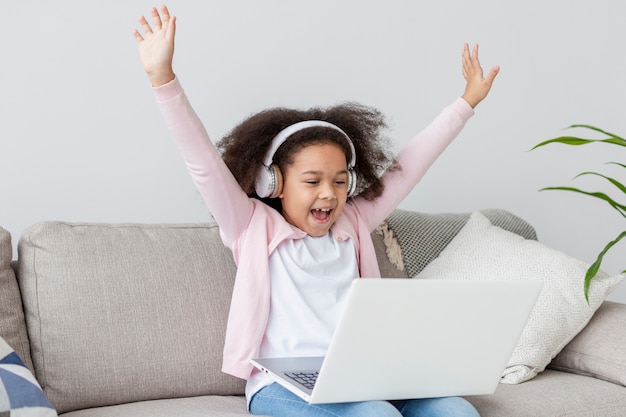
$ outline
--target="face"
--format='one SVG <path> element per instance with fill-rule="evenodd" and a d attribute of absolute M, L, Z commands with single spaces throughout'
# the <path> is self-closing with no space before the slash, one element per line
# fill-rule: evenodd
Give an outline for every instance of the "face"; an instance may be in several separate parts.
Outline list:
<path fill-rule="evenodd" d="M 304 148 L 295 155 L 294 162 L 283 171 L 283 192 L 279 197 L 282 201 L 283 215 L 288 222 L 312 236 L 322 236 L 328 231 L 340 215 L 347 200 L 348 173 L 345 153 L 337 144 L 328 143 L 311 145 Z"/>

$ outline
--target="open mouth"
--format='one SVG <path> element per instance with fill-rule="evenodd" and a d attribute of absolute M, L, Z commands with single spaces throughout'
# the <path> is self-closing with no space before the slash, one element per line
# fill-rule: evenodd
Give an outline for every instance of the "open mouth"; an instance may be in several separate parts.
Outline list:
<path fill-rule="evenodd" d="M 332 209 L 314 209 L 310 211 L 312 215 L 315 220 L 318 221 L 322 222 L 327 220 L 331 217 L 330 216 Z"/>

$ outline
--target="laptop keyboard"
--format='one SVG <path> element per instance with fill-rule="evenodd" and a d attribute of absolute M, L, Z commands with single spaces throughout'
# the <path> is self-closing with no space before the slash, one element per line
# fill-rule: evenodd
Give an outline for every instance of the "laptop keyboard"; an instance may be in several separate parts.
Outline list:
<path fill-rule="evenodd" d="M 313 389 L 318 375 L 320 371 L 299 371 L 297 372 L 286 372 L 285 375 L 309 389 Z"/>

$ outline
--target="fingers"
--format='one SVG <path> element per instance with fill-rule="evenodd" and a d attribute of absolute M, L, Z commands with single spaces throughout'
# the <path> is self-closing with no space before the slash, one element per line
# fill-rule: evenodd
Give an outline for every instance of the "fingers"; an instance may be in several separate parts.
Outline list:
<path fill-rule="evenodd" d="M 166 5 L 161 6 L 161 14 L 154 6 L 151 10 L 151 14 L 155 31 L 160 30 L 166 26 L 171 19 L 169 11 Z"/>
<path fill-rule="evenodd" d="M 152 30 L 150 26 L 144 16 L 140 16 L 138 20 L 141 27 L 143 31 L 146 35 L 152 34 Z M 144 37 L 139 30 L 135 28 L 133 32 L 134 36 L 138 42 L 144 41 Z"/>
<path fill-rule="evenodd" d="M 479 62 L 478 53 L 478 48 L 479 48 L 478 44 L 475 44 L 473 50 L 472 57 L 472 61 L 475 62 Z"/>
<path fill-rule="evenodd" d="M 467 43 L 465 43 L 463 48 L 462 57 L 462 68 L 463 75 L 467 80 L 468 75 L 469 55 L 469 47 Z"/>
<path fill-rule="evenodd" d="M 478 44 L 475 44 L 471 53 L 470 54 L 469 46 L 466 42 L 464 45 L 462 59 L 462 66 L 463 74 L 466 79 L 474 75 L 479 75 L 482 79 L 483 72 L 478 55 L 479 48 Z"/>
<path fill-rule="evenodd" d="M 500 67 L 496 65 L 492 67 L 487 76 L 486 78 L 485 76 L 485 81 L 491 86 L 494 80 L 498 74 L 500 70 Z"/>
<path fill-rule="evenodd" d="M 140 32 L 136 29 L 134 29 L 133 34 L 137 42 L 142 42 L 144 39 Z"/>
<path fill-rule="evenodd" d="M 163 5 L 161 9 L 161 21 L 167 24 L 169 21 L 171 17 L 168 9 L 167 6 Z"/>
<path fill-rule="evenodd" d="M 161 29 L 162 25 L 162 22 L 159 13 L 156 8 L 153 7 L 151 10 L 151 14 L 154 26 L 157 30 Z"/>
<path fill-rule="evenodd" d="M 172 17 L 171 17 L 168 23 L 167 30 L 167 37 L 169 41 L 173 42 L 174 38 L 175 38 L 176 24 L 176 17 L 174 16 Z"/>
<path fill-rule="evenodd" d="M 145 35 L 148 36 L 152 34 L 152 29 L 151 27 L 144 16 L 143 15 L 138 18 L 140 27 L 141 27 Z M 142 42 L 144 39 L 144 37 L 139 30 L 135 28 L 133 31 L 133 34 L 135 38 L 138 42 Z"/>
<path fill-rule="evenodd" d="M 175 18 L 171 17 L 167 6 L 162 5 L 160 14 L 156 7 L 151 7 L 151 15 L 153 24 L 153 28 L 148 22 L 144 15 L 139 17 L 139 23 L 145 35 L 143 35 L 135 28 L 133 34 L 138 42 L 142 42 L 144 38 L 153 34 L 164 29 L 167 31 L 170 22 L 171 20 L 173 25 Z"/>

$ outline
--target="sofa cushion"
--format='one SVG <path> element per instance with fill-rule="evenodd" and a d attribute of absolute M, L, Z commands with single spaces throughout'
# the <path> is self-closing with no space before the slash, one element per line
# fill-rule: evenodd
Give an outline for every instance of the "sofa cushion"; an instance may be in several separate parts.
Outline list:
<path fill-rule="evenodd" d="M 467 398 L 477 409 L 482 417 L 553 417 L 557 416 L 578 417 L 623 417 L 626 413 L 626 388 L 591 378 L 548 370 L 534 379 L 523 384 L 515 385 L 499 385 L 494 395 L 471 396 Z M 248 415 L 245 397 L 222 397 L 208 396 L 202 397 L 149 401 L 70 412 L 62 417 L 138 417 L 209 416 L 232 417 Z"/>
<path fill-rule="evenodd" d="M 44 395 L 41 388 L 33 375 L 13 349 L 0 337 L 0 416 L 54 417 L 58 415 L 49 400 Z"/>
<path fill-rule="evenodd" d="M 20 264 L 18 276 L 22 290 L 36 375 L 48 397 L 60 413 L 78 409 L 147 400 L 193 396 L 243 394 L 244 382 L 221 373 L 223 341 L 235 270 L 232 254 L 222 245 L 216 224 L 141 225 L 137 224 L 94 224 L 43 222 L 32 226 L 24 232 L 18 246 Z"/>
<path fill-rule="evenodd" d="M 626 388 L 593 378 L 550 370 L 546 371 L 535 378 L 522 384 L 512 385 L 500 384 L 493 395 L 471 396 L 467 398 L 477 409 L 481 417 L 622 417 L 626 416 Z"/>
<path fill-rule="evenodd" d="M 538 279 L 543 280 L 543 287 L 517 345 L 514 350 L 502 379 L 506 383 L 518 383 L 532 378 L 544 370 L 553 357 L 587 324 L 596 309 L 601 305 L 605 298 L 623 279 L 622 275 L 609 276 L 602 272 L 592 282 L 589 294 L 589 303 L 584 299 L 583 284 L 585 273 L 589 265 L 533 240 L 529 240 L 495 226 L 479 212 L 474 212 L 468 222 L 448 246 L 441 252 L 440 256 L 428 265 L 417 277 L 425 279 L 521 280 Z"/>
<path fill-rule="evenodd" d="M 588 324 L 556 357 L 550 364 L 550 368 L 577 374 L 586 375 L 611 382 L 626 387 L 626 304 L 606 301 L 596 312 Z"/>
<path fill-rule="evenodd" d="M 245 396 L 202 396 L 198 397 L 146 401 L 82 410 L 66 413 L 61 417 L 183 417 L 187 416 L 202 417 L 206 416 L 217 417 L 227 417 L 250 416 L 247 410 Z"/>
<path fill-rule="evenodd" d="M 33 367 L 30 351 L 30 347 L 27 333 L 22 304 L 22 300 L 14 272 L 11 266 L 12 258 L 12 242 L 9 232 L 0 227 L 0 335 L 17 353 L 29 369 L 32 371 Z"/>

